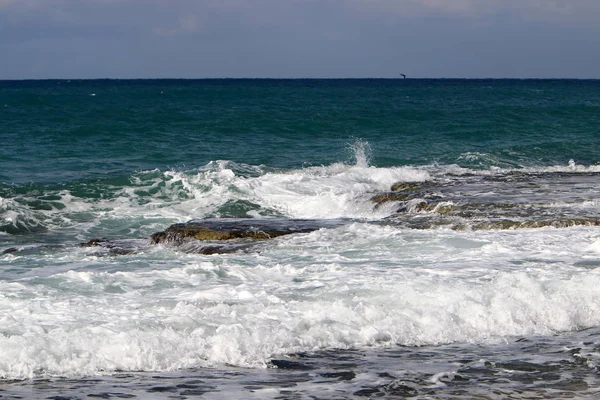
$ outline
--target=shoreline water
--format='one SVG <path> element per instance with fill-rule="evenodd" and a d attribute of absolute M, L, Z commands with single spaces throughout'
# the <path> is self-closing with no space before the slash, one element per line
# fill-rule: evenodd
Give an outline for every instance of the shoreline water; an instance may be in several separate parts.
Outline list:
<path fill-rule="evenodd" d="M 536 339 L 514 338 L 502 343 L 483 345 L 459 344 L 436 346 L 333 350 L 275 357 L 269 369 L 245 369 L 232 366 L 164 372 L 119 372 L 105 375 L 75 378 L 37 378 L 33 380 L 6 382 L 0 386 L 7 398 L 19 397 L 31 399 L 64 398 L 188 398 L 276 398 L 281 399 L 330 398 L 348 399 L 361 398 L 428 398 L 445 399 L 487 397 L 491 396 L 506 398 L 565 398 L 594 399 L 600 392 L 596 348 L 591 344 L 600 334 L 597 328 L 574 333 Z"/>

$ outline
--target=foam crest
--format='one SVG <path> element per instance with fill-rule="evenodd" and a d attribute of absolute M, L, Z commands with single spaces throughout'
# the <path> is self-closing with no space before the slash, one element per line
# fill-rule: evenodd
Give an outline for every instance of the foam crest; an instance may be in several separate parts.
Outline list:
<path fill-rule="evenodd" d="M 568 165 L 551 167 L 475 170 L 452 165 L 433 165 L 417 167 L 398 167 L 380 168 L 368 165 L 368 143 L 357 142 L 352 145 L 356 160 L 354 165 L 342 163 L 288 170 L 272 170 L 262 166 L 253 166 L 226 161 L 215 161 L 197 169 L 181 171 L 163 171 L 155 170 L 138 172 L 114 185 L 113 181 L 76 184 L 36 195 L 21 195 L 0 199 L 0 231 L 10 233 L 67 229 L 75 228 L 86 236 L 147 235 L 171 223 L 209 217 L 250 217 L 339 218 L 376 219 L 387 217 L 397 211 L 393 203 L 375 206 L 369 199 L 375 194 L 389 191 L 392 184 L 399 182 L 421 182 L 433 180 L 449 182 L 459 176 L 500 176 L 514 174 L 591 173 L 600 172 L 600 166 L 582 166 L 573 162 Z M 590 209 L 595 208 L 597 202 L 590 201 L 580 206 Z M 556 204 L 562 204 L 558 198 Z"/>
<path fill-rule="evenodd" d="M 227 364 L 249 367 L 265 367 L 274 355 L 330 348 L 359 348 L 367 346 L 428 345 L 456 342 L 488 343 L 501 341 L 508 336 L 546 335 L 600 325 L 600 279 L 597 235 L 589 228 L 570 228 L 568 234 L 551 229 L 535 234 L 515 231 L 499 232 L 413 231 L 355 222 L 347 226 L 281 238 L 259 255 L 231 255 L 207 260 L 189 255 L 154 260 L 155 268 L 129 267 L 125 263 L 116 271 L 97 271 L 93 265 L 50 275 L 0 283 L 0 377 L 19 378 L 47 375 L 92 375 L 119 370 L 162 371 Z M 86 252 L 79 253 L 80 263 L 86 262 Z"/>
<path fill-rule="evenodd" d="M 217 366 L 224 363 L 249 367 L 264 367 L 272 355 L 325 348 L 345 348 L 396 344 L 407 345 L 430 345 L 457 341 L 481 343 L 512 335 L 545 335 L 599 324 L 600 296 L 595 289 L 600 283 L 599 275 L 578 276 L 568 280 L 544 280 L 527 273 L 500 273 L 491 281 L 446 282 L 441 279 L 421 277 L 415 281 L 383 284 L 370 294 L 328 300 L 272 301 L 262 293 L 249 294 L 248 290 L 215 288 L 197 292 L 197 296 L 171 305 L 163 303 L 157 308 L 130 298 L 111 300 L 103 309 L 86 318 L 85 311 L 100 307 L 102 302 L 79 299 L 69 302 L 56 299 L 29 306 L 2 319 L 4 328 L 0 340 L 0 376 L 7 378 L 24 378 L 43 375 L 79 376 L 96 374 L 102 371 L 164 371 L 202 366 Z"/>
<path fill-rule="evenodd" d="M 532 174 L 555 173 L 600 173 L 600 165 L 588 165 L 578 164 L 572 159 L 565 165 L 535 166 L 526 166 L 520 167 L 516 166 L 504 167 L 492 166 L 488 168 L 478 169 L 464 167 L 454 164 L 434 164 L 421 167 L 436 176 L 444 175 L 448 174 L 453 175 L 479 175 L 486 176 L 507 174 L 514 173 Z"/>
<path fill-rule="evenodd" d="M 387 191 L 392 184 L 399 181 L 418 182 L 426 180 L 430 177 L 428 172 L 409 167 L 384 168 L 368 167 L 338 163 L 329 166 L 311 167 L 295 170 L 268 172 L 255 176 L 239 176 L 229 162 L 218 162 L 210 165 L 194 174 L 187 172 L 167 172 L 167 176 L 180 183 L 190 197 L 177 204 L 172 204 L 165 213 L 179 214 L 181 220 L 211 216 L 222 216 L 223 206 L 236 201 L 245 201 L 246 214 L 237 216 L 253 216 L 257 217 L 276 215 L 299 218 L 371 218 L 386 215 L 374 213 L 372 203 L 368 202 L 368 194 L 376 192 Z"/>
<path fill-rule="evenodd" d="M 25 205 L 20 204 L 13 199 L 0 198 L 0 231 L 6 233 L 12 234 L 24 232 L 36 231 L 44 231 L 46 228 L 42 221 L 45 219 L 44 214 L 33 210 Z"/>

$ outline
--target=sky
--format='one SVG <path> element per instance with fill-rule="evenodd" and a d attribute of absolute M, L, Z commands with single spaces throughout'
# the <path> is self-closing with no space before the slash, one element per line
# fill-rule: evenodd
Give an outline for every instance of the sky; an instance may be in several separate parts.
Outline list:
<path fill-rule="evenodd" d="M 0 79 L 163 78 L 398 78 L 401 73 L 413 78 L 600 78 L 600 0 L 64 0 L 0 0 Z"/>

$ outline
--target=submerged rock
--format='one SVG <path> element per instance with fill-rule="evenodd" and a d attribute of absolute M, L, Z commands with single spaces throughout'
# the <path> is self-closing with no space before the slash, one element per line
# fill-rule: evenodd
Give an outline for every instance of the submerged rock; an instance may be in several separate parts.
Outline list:
<path fill-rule="evenodd" d="M 586 218 L 574 218 L 572 219 L 542 220 L 536 220 L 518 221 L 506 219 L 484 222 L 472 225 L 469 229 L 478 230 L 503 230 L 551 227 L 558 228 L 565 228 L 577 226 L 600 226 L 600 219 L 596 218 L 584 219 Z"/>
<path fill-rule="evenodd" d="M 391 186 L 390 191 L 378 194 L 371 197 L 370 200 L 371 202 L 375 203 L 375 209 L 379 208 L 383 204 L 391 202 L 400 202 L 404 201 L 409 200 L 415 197 L 416 192 L 420 190 L 422 186 L 420 183 L 410 182 L 397 182 Z"/>
<path fill-rule="evenodd" d="M 379 208 L 382 205 L 389 202 L 395 202 L 404 201 L 408 199 L 409 195 L 404 193 L 389 192 L 385 193 L 378 194 L 370 198 L 371 202 L 375 203 L 375 209 Z"/>
<path fill-rule="evenodd" d="M 166 243 L 182 244 L 191 239 L 202 241 L 227 241 L 237 239 L 245 239 L 262 240 L 295 233 L 308 233 L 323 228 L 334 228 L 349 223 L 343 220 L 311 220 L 271 218 L 267 219 L 214 219 L 196 220 L 172 225 L 164 231 L 153 234 L 151 240 L 153 244 Z"/>
<path fill-rule="evenodd" d="M 92 247 L 97 248 L 102 251 L 94 254 L 98 256 L 107 255 L 126 255 L 135 254 L 145 250 L 149 247 L 145 240 L 137 239 L 120 239 L 112 240 L 104 238 L 97 238 L 84 243 L 79 244 L 80 247 Z"/>
<path fill-rule="evenodd" d="M 388 203 L 398 203 L 397 213 L 416 212 L 433 212 L 445 214 L 451 211 L 451 207 L 447 207 L 447 202 L 444 202 L 444 197 L 437 194 L 435 189 L 439 190 L 441 187 L 436 186 L 431 182 L 397 182 L 391 186 L 390 191 L 377 194 L 373 196 L 369 199 L 374 205 L 375 210 Z"/>
<path fill-rule="evenodd" d="M 195 220 L 172 225 L 164 231 L 153 234 L 149 243 L 147 239 L 115 239 L 97 238 L 78 245 L 82 247 L 88 247 L 97 249 L 95 255 L 101 256 L 108 255 L 126 255 L 138 253 L 149 249 L 152 244 L 167 244 L 177 246 L 177 250 L 187 253 L 200 254 L 220 254 L 251 250 L 255 251 L 268 239 L 295 233 L 307 233 L 323 228 L 333 228 L 341 226 L 350 222 L 349 220 L 308 220 L 277 218 L 259 219 L 248 218 L 232 219 L 216 218 L 212 219 Z M 10 248 L 0 254 L 19 251 L 19 250 Z"/>
<path fill-rule="evenodd" d="M 390 189 L 392 192 L 403 191 L 414 191 L 418 190 L 422 187 L 423 183 L 411 182 L 397 182 L 392 185 Z"/>
<path fill-rule="evenodd" d="M 0 251 L 0 255 L 10 254 L 12 253 L 16 253 L 20 250 L 19 249 L 15 247 L 11 247 L 6 249 L 1 252 Z"/>

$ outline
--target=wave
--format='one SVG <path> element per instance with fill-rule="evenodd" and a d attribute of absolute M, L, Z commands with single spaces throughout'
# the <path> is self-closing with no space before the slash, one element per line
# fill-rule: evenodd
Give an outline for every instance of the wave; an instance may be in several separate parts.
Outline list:
<path fill-rule="evenodd" d="M 5 187 L 0 198 L 0 231 L 9 234 L 30 234 L 60 230 L 77 230 L 81 238 L 109 236 L 125 237 L 146 236 L 158 228 L 173 223 L 202 218 L 347 218 L 363 220 L 379 220 L 400 215 L 405 209 L 410 214 L 431 212 L 469 219 L 475 211 L 478 218 L 507 218 L 496 211 L 521 208 L 518 217 L 524 217 L 523 211 L 552 207 L 556 210 L 561 203 L 568 212 L 558 213 L 555 219 L 578 219 L 577 211 L 596 210 L 590 201 L 600 165 L 584 166 L 571 161 L 568 165 L 542 167 L 475 170 L 454 165 L 407 166 L 383 168 L 368 165 L 366 143 L 355 144 L 356 164 L 339 163 L 288 170 L 242 164 L 224 160 L 211 162 L 202 167 L 189 170 L 141 171 L 126 177 L 78 182 L 62 185 L 40 185 L 34 188 Z M 400 182 L 422 184 L 407 194 L 407 201 L 402 201 L 397 193 L 394 201 L 377 201 L 375 196 L 390 193 L 393 185 Z M 479 219 L 474 225 L 485 226 Z"/>
<path fill-rule="evenodd" d="M 600 325 L 599 292 L 600 276 L 591 264 L 572 265 L 573 258 L 598 264 L 599 240 L 590 239 L 589 231 L 577 228 L 570 230 L 568 242 L 561 232 L 540 232 L 532 238 L 523 234 L 501 235 L 470 232 L 433 234 L 428 231 L 405 232 L 385 226 L 356 223 L 347 226 L 284 238 L 260 257 L 247 260 L 237 257 L 210 259 L 178 255 L 174 266 L 173 254 L 160 249 L 154 262 L 164 260 L 168 267 L 127 269 L 122 265 L 113 271 L 97 270 L 97 260 L 84 249 L 65 253 L 62 261 L 72 260 L 72 267 L 46 277 L 32 277 L 14 282 L 0 281 L 0 308 L 6 311 L 0 319 L 0 377 L 13 379 L 37 376 L 81 376 L 123 371 L 168 371 L 180 369 L 229 365 L 265 368 L 274 355 L 337 348 L 437 345 L 447 343 L 498 343 L 509 337 L 546 335 Z M 562 250 L 552 254 L 552 265 L 546 260 L 557 245 Z M 518 258 L 524 265 L 510 264 Z"/>

